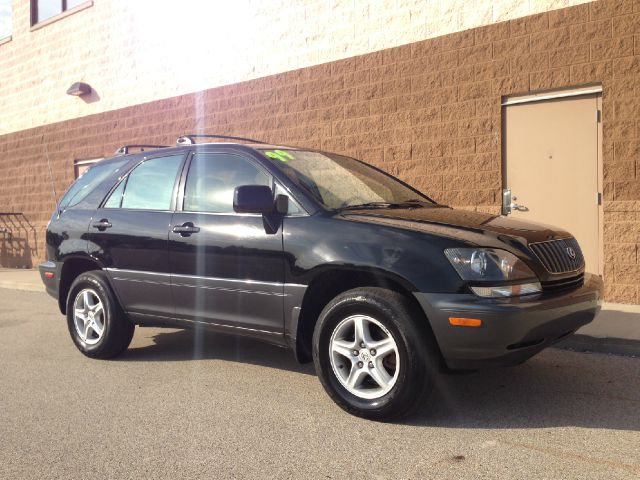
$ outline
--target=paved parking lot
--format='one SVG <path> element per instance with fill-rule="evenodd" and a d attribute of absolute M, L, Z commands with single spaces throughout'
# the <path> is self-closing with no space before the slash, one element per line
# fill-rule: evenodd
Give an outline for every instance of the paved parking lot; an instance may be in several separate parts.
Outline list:
<path fill-rule="evenodd" d="M 72 344 L 54 300 L 42 293 L 0 289 L 0 478 L 303 478 L 307 479 L 404 478 L 480 478 L 619 479 L 640 477 L 640 359 L 550 349 L 519 367 L 441 378 L 439 391 L 419 414 L 401 423 L 382 424 L 351 417 L 333 405 L 320 386 L 310 365 L 299 366 L 288 351 L 251 341 L 217 335 L 176 330 L 138 329 L 129 351 L 116 361 L 93 361 L 81 355 Z"/>

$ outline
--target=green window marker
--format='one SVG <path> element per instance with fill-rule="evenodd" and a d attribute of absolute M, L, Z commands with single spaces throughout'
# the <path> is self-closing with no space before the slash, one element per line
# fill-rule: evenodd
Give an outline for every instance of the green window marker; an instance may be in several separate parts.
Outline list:
<path fill-rule="evenodd" d="M 294 160 L 295 158 L 293 155 L 286 151 L 280 150 L 275 150 L 275 154 L 276 153 L 288 159 L 289 160 Z"/>
<path fill-rule="evenodd" d="M 287 162 L 290 160 L 281 154 L 282 153 L 287 153 L 280 150 L 275 150 L 277 151 L 269 151 L 265 152 L 265 155 L 271 158 L 273 158 L 286 163 Z"/>

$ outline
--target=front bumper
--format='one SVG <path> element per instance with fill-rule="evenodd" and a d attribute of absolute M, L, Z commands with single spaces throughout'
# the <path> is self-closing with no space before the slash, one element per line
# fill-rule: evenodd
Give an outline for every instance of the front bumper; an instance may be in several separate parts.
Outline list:
<path fill-rule="evenodd" d="M 38 267 L 41 278 L 45 286 L 47 293 L 57 299 L 59 295 L 59 286 L 62 263 L 48 261 L 40 264 Z M 45 274 L 53 274 L 53 278 L 48 278 Z"/>
<path fill-rule="evenodd" d="M 602 279 L 597 276 L 586 273 L 584 285 L 576 290 L 550 295 L 541 294 L 533 296 L 493 299 L 483 298 L 470 294 L 438 294 L 414 293 L 429 320 L 447 366 L 453 369 L 473 369 L 485 367 L 514 365 L 522 362 L 591 321 L 600 310 L 602 301 Z M 454 326 L 449 323 L 449 317 L 477 318 L 483 321 L 479 328 Z"/>

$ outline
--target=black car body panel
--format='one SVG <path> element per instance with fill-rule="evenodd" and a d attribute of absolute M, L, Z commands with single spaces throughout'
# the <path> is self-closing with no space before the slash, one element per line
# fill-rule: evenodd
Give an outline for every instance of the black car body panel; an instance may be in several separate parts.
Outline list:
<path fill-rule="evenodd" d="M 549 273 L 529 248 L 529 244 L 568 238 L 571 234 L 555 228 L 512 220 L 489 214 L 456 210 L 427 202 L 413 207 L 335 210 L 325 208 L 282 172 L 277 161 L 250 145 L 213 144 L 166 148 L 152 154 L 140 153 L 103 161 L 110 162 L 127 158 L 127 163 L 97 187 L 77 205 L 53 214 L 47 233 L 48 262 L 39 267 L 50 295 L 63 297 L 63 266 L 69 258 L 86 258 L 107 271 L 116 295 L 132 321 L 141 325 L 184 326 L 203 325 L 219 331 L 249 335 L 296 349 L 302 306 L 310 285 L 325 272 L 364 272 L 379 279 L 379 285 L 394 284 L 415 296 L 429 323 L 445 360 L 453 368 L 517 363 L 593 319 L 600 306 L 601 279 L 584 275 L 584 269 L 558 274 Z M 183 204 L 186 177 L 193 154 L 201 152 L 232 152 L 257 162 L 272 178 L 272 185 L 280 188 L 302 208 L 295 215 L 185 212 Z M 445 248 L 486 247 L 509 251 L 528 265 L 542 283 L 573 282 L 570 289 L 518 298 L 486 299 L 474 295 L 444 255 Z M 177 178 L 170 210 L 154 211 L 102 208 L 107 196 L 128 173 L 148 158 L 184 154 L 184 163 Z M 449 325 L 448 316 L 474 315 L 484 321 L 483 328 L 469 329 Z M 198 231 L 173 231 L 184 226 Z M 54 272 L 54 278 L 45 278 L 44 272 Z M 102 230 L 100 222 L 108 222 L 111 226 Z"/>
<path fill-rule="evenodd" d="M 197 234 L 183 236 L 172 232 L 169 247 L 170 266 L 176 318 L 282 333 L 282 305 L 284 277 L 283 258 L 282 227 L 273 233 L 266 228 L 261 215 L 218 215 L 180 212 L 174 215 L 173 224 L 180 225 L 191 223 L 201 228 Z"/>
<path fill-rule="evenodd" d="M 537 295 L 529 298 L 481 299 L 471 294 L 439 294 L 415 293 L 416 297 L 426 312 L 441 350 L 448 366 L 453 369 L 473 369 L 490 366 L 506 366 L 520 363 L 550 345 L 570 334 L 591 321 L 600 309 L 602 281 L 598 276 L 587 274 L 584 286 L 561 295 Z M 448 317 L 468 317 L 482 319 L 484 328 L 456 328 L 449 325 Z"/>

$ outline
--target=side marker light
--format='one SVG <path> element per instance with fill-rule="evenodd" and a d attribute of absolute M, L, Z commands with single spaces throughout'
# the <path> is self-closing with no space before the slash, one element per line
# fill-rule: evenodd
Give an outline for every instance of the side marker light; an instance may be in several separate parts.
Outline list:
<path fill-rule="evenodd" d="M 479 319 L 469 318 L 449 317 L 449 323 L 454 326 L 473 327 L 482 327 L 482 320 Z"/>

